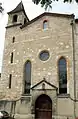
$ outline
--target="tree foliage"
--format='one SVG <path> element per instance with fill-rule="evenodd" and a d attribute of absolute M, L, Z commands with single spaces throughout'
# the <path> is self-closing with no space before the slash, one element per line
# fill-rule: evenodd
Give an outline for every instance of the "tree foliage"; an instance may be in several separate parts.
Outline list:
<path fill-rule="evenodd" d="M 45 7 L 45 9 L 49 8 L 47 7 L 52 8 L 52 2 L 55 1 L 61 1 L 59 0 L 31 0 L 35 3 L 33 4 L 39 5 L 37 4 L 41 4 L 41 7 Z M 66 2 L 70 2 L 70 4 L 73 0 L 63 0 L 64 4 Z M 75 0 L 77 2 L 78 4 L 78 0 Z"/>
<path fill-rule="evenodd" d="M 4 9 L 3 10 L 2 3 L 0 3 L 0 13 L 2 13 Z"/>

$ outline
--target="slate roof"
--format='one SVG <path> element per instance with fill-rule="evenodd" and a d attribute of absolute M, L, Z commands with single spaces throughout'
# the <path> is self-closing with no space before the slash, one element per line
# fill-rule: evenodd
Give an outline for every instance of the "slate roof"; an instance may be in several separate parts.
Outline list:
<path fill-rule="evenodd" d="M 9 12 L 8 13 L 8 14 L 15 13 L 25 10 L 24 9 L 23 5 L 22 0 L 16 7 L 15 9 Z"/>
<path fill-rule="evenodd" d="M 17 13 L 23 11 L 24 15 L 27 17 L 28 21 L 29 21 L 29 20 L 24 9 L 24 7 L 22 1 L 16 6 L 16 8 L 9 12 L 7 13 L 10 14 Z"/>

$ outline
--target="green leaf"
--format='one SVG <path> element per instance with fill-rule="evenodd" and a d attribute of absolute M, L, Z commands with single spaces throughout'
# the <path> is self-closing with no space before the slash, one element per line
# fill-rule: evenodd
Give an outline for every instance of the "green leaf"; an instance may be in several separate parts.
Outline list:
<path fill-rule="evenodd" d="M 31 0 L 35 3 L 34 4 L 38 5 L 40 2 L 41 6 L 41 7 L 45 7 L 45 11 L 47 8 L 52 8 L 52 2 L 55 1 L 61 1 L 59 0 Z M 63 0 L 64 3 L 67 2 L 71 3 L 73 0 Z M 74 0 L 76 1 L 77 4 L 78 2 L 78 0 Z"/>

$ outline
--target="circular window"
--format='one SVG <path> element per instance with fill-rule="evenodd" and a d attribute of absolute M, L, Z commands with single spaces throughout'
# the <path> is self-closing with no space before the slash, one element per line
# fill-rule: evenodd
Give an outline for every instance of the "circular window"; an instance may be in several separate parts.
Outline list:
<path fill-rule="evenodd" d="M 49 52 L 47 51 L 41 51 L 39 55 L 39 58 L 43 61 L 45 61 L 49 59 Z"/>

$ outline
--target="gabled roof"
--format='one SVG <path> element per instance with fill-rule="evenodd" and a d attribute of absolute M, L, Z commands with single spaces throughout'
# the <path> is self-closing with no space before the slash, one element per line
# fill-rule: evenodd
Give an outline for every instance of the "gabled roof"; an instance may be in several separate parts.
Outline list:
<path fill-rule="evenodd" d="M 41 14 L 30 21 L 26 24 L 21 26 L 21 28 L 27 27 L 26 26 L 31 24 L 37 20 L 44 16 L 54 16 L 61 17 L 74 18 L 74 14 L 65 14 L 55 13 L 45 12 Z"/>
<path fill-rule="evenodd" d="M 15 9 L 7 13 L 10 14 L 17 13 L 23 11 L 25 16 L 26 16 L 28 20 L 29 22 L 29 20 L 25 12 L 24 7 L 22 1 L 16 6 L 16 8 Z"/>
<path fill-rule="evenodd" d="M 49 85 L 51 87 L 57 90 L 57 87 L 52 84 L 49 82 L 45 80 L 45 77 L 43 80 L 34 85 L 31 89 L 34 89 L 39 86 L 39 85 L 44 83 Z"/>

